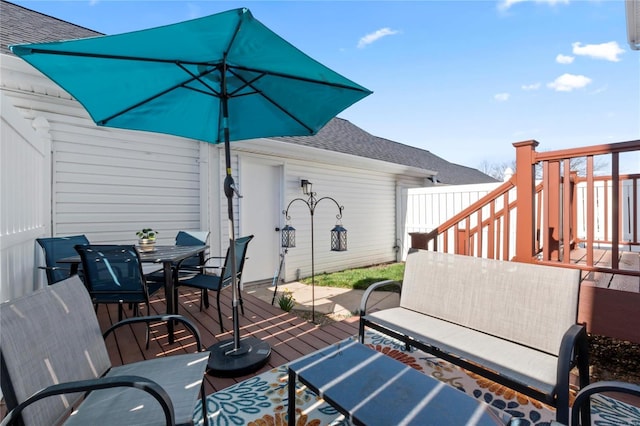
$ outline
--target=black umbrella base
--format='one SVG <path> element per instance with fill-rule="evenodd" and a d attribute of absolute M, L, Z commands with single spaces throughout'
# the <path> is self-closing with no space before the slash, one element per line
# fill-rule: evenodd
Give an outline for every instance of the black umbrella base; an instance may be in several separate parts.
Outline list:
<path fill-rule="evenodd" d="M 246 375 L 256 371 L 266 364 L 270 357 L 271 351 L 269 344 L 254 337 L 241 338 L 239 348 L 234 349 L 234 339 L 224 340 L 206 349 L 211 352 L 208 363 L 207 374 L 219 377 L 236 377 Z"/>

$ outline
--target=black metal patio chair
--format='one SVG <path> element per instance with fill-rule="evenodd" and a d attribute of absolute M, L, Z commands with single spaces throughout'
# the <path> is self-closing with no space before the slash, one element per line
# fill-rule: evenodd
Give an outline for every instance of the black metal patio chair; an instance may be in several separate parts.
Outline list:
<path fill-rule="evenodd" d="M 203 418 L 207 419 L 203 379 L 210 352 L 202 352 L 199 332 L 195 326 L 185 318 L 177 315 L 132 318 L 116 324 L 102 334 L 88 291 L 76 275 L 56 284 L 1 304 L 0 310 L 0 384 L 9 411 L 1 425 L 19 424 L 36 426 L 59 424 L 63 421 L 68 425 L 155 425 L 166 424 L 191 425 L 199 395 L 202 402 Z M 105 342 L 107 337 L 122 326 L 140 322 L 149 323 L 165 322 L 169 320 L 180 321 L 194 337 L 197 352 L 193 353 L 154 358 L 120 366 L 112 366 Z"/>
<path fill-rule="evenodd" d="M 180 231 L 176 234 L 175 241 L 175 245 L 180 246 L 191 246 L 206 245 L 210 232 L 208 231 Z M 198 272 L 198 267 L 204 262 L 205 254 L 204 252 L 196 256 L 183 260 L 181 267 L 181 275 L 192 275 Z M 162 270 L 145 275 L 148 282 L 164 282 L 164 272 Z"/>
<path fill-rule="evenodd" d="M 55 237 L 37 238 L 36 241 L 43 249 L 46 266 L 38 267 L 45 270 L 49 286 L 50 285 L 70 277 L 71 265 L 56 262 L 60 259 L 78 255 L 75 249 L 75 245 L 86 245 L 90 242 L 84 234 L 79 235 Z"/>
<path fill-rule="evenodd" d="M 593 395 L 611 392 L 630 395 L 640 398 L 640 385 L 618 381 L 599 381 L 591 384 L 581 389 L 574 401 L 571 411 L 571 417 L 570 426 L 578 426 L 582 425 L 591 426 L 591 398 Z"/>
<path fill-rule="evenodd" d="M 177 306 L 178 295 L 178 288 L 181 286 L 196 288 L 201 290 L 200 305 L 200 310 L 203 310 L 203 303 L 206 308 L 209 308 L 208 291 L 216 291 L 216 297 L 219 320 L 221 332 L 224 332 L 220 302 L 220 294 L 222 290 L 230 286 L 232 282 L 230 251 L 228 248 L 223 266 L 211 266 L 207 264 L 211 261 L 219 261 L 224 258 L 215 256 L 207 257 L 197 268 L 199 272 L 196 274 L 187 278 L 180 278 L 178 271 L 182 269 L 182 264 L 179 264 L 175 271 L 175 294 L 174 299 Z M 245 261 L 248 245 L 254 236 L 252 235 L 235 239 L 235 253 L 237 272 L 237 278 L 239 302 L 244 315 L 244 309 L 240 289 L 240 282 Z M 212 269 L 220 269 L 219 274 L 208 273 Z M 176 305 L 174 312 L 178 312 Z"/>
<path fill-rule="evenodd" d="M 206 245 L 209 235 L 209 231 L 179 231 L 176 236 L 175 240 L 175 244 L 179 246 L 187 246 Z M 196 268 L 203 263 L 205 256 L 204 252 L 197 256 L 186 259 L 182 261 L 181 266 L 184 269 L 189 269 Z"/>
<path fill-rule="evenodd" d="M 144 303 L 149 314 L 149 297 L 163 287 L 163 282 L 148 282 L 145 278 L 138 253 L 134 245 L 90 245 L 77 245 L 76 250 L 80 255 L 84 272 L 84 281 L 94 305 L 103 304 L 118 304 L 118 319 L 123 320 L 123 303 L 132 304 L 134 309 L 134 316 L 139 315 L 139 304 Z"/>

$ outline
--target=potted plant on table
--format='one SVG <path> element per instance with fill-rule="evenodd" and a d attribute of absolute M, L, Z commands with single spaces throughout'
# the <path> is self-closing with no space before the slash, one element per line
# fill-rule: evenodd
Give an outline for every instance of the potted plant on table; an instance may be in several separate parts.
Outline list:
<path fill-rule="evenodd" d="M 142 252 L 151 252 L 155 250 L 156 236 L 159 233 L 151 228 L 145 228 L 140 231 L 135 232 L 139 239 L 139 250 Z"/>

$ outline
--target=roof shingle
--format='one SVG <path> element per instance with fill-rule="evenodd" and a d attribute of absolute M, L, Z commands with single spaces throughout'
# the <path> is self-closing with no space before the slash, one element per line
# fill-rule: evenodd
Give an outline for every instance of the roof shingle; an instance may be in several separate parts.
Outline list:
<path fill-rule="evenodd" d="M 320 148 L 332 151 L 344 153 L 438 172 L 437 178 L 439 182 L 447 184 L 465 184 L 497 182 L 493 178 L 475 169 L 449 162 L 435 155 L 429 151 L 375 136 L 356 126 L 347 120 L 339 118 L 334 118 L 314 136 L 274 137 L 273 139 L 305 146 Z"/>
<path fill-rule="evenodd" d="M 11 54 L 8 46 L 14 44 L 46 42 L 51 41 L 99 36 L 104 34 L 46 15 L 3 0 L 2 0 L 0 3 L 0 52 L 6 54 Z"/>

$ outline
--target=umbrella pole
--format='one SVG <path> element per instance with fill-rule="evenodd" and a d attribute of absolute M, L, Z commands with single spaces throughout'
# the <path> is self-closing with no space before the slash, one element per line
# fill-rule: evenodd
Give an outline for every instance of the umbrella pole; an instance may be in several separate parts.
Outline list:
<path fill-rule="evenodd" d="M 235 241 L 235 229 L 233 217 L 233 193 L 235 187 L 230 166 L 227 162 L 227 174 L 224 183 L 224 191 L 227 198 L 228 206 L 229 243 L 229 248 L 231 260 L 231 275 L 232 297 L 232 313 L 234 344 L 234 351 L 240 348 L 239 328 L 238 305 L 239 302 L 237 272 L 236 252 Z M 226 156 L 229 156 L 228 142 L 225 142 L 225 146 Z"/>
<path fill-rule="evenodd" d="M 234 377 L 246 375 L 259 369 L 270 359 L 271 349 L 268 343 L 254 337 L 240 339 L 238 307 L 239 302 L 235 240 L 235 231 L 233 209 L 233 196 L 237 191 L 232 175 L 229 132 L 228 123 L 228 98 L 226 88 L 224 66 L 222 70 L 222 105 L 226 175 L 224 183 L 224 190 L 228 205 L 229 243 L 229 252 L 231 259 L 232 313 L 233 327 L 233 338 L 221 341 L 206 349 L 211 352 L 208 363 L 208 374 L 223 377 Z"/>

